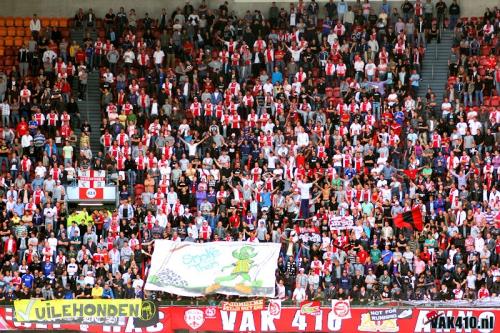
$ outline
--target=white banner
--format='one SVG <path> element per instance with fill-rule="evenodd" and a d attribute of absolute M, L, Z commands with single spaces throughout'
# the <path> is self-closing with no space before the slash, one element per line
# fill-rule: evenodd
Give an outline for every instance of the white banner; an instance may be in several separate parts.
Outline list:
<path fill-rule="evenodd" d="M 78 170 L 78 186 L 82 188 L 104 188 L 106 185 L 105 179 L 106 175 L 106 171 L 102 170 Z"/>
<path fill-rule="evenodd" d="M 270 299 L 269 302 L 268 307 L 268 311 L 270 316 L 276 319 L 280 319 L 281 315 L 282 304 L 280 299 Z"/>
<path fill-rule="evenodd" d="M 281 245 L 274 243 L 222 242 L 200 243 L 174 242 L 167 240 L 156 240 L 151 266 L 145 288 L 146 290 L 161 291 L 184 296 L 202 296 L 208 294 L 217 293 L 229 295 L 274 297 L 275 292 L 275 272 L 277 268 L 277 262 Z"/>
<path fill-rule="evenodd" d="M 353 216 L 351 215 L 349 216 L 335 216 L 331 218 L 329 222 L 330 228 L 330 230 L 340 230 L 353 229 L 355 225 L 354 224 Z"/>
<path fill-rule="evenodd" d="M 350 319 L 351 317 L 351 313 L 350 302 L 347 300 L 332 300 L 332 308 L 331 315 L 332 315 L 334 319 Z"/>

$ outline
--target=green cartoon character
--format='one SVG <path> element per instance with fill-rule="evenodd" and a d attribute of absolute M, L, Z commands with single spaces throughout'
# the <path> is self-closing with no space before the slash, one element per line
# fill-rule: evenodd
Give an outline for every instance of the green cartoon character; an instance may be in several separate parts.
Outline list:
<path fill-rule="evenodd" d="M 232 255 L 237 261 L 230 265 L 222 267 L 222 271 L 232 267 L 232 269 L 229 275 L 222 276 L 215 278 L 215 283 L 207 287 L 206 293 L 211 293 L 221 288 L 220 282 L 234 281 L 239 277 L 243 280 L 233 287 L 238 291 L 247 294 L 251 293 L 253 287 L 259 287 L 262 285 L 262 281 L 256 280 L 252 281 L 249 272 L 254 266 L 254 261 L 251 259 L 258 255 L 254 252 L 254 248 L 249 246 L 243 246 L 241 249 L 232 251 Z"/>

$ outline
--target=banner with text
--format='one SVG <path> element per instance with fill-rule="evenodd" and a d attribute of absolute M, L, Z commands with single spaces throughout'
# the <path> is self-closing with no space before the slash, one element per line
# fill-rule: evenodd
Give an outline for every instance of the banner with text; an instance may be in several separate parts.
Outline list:
<path fill-rule="evenodd" d="M 354 221 L 353 216 L 335 216 L 331 218 L 329 222 L 330 230 L 340 230 L 353 229 L 355 225 L 354 226 Z"/>
<path fill-rule="evenodd" d="M 166 240 L 156 240 L 149 275 L 145 286 L 145 290 L 162 291 L 184 296 L 200 296 L 215 293 L 244 296 L 263 296 L 272 297 L 275 293 L 275 273 L 281 244 L 269 243 L 228 242 L 198 243 L 179 243 Z"/>
<path fill-rule="evenodd" d="M 124 300 L 113 299 L 107 300 L 103 299 L 81 300 L 57 300 L 45 301 L 37 299 L 30 299 L 28 300 L 18 300 L 14 301 L 15 316 L 17 321 L 22 322 L 51 322 L 76 318 L 101 317 L 99 318 L 114 317 L 142 317 L 142 302 L 140 299 Z"/>
<path fill-rule="evenodd" d="M 324 331 L 339 332 L 393 333 L 397 332 L 414 333 L 491 333 L 498 332 L 499 328 L 496 322 L 496 317 L 500 315 L 500 310 L 496 308 L 445 308 L 441 309 L 423 308 L 351 308 L 351 319 L 336 319 L 332 309 L 328 307 L 321 308 L 317 316 L 302 314 L 300 307 L 286 308 L 280 309 L 278 318 L 266 308 L 258 311 L 224 311 L 217 307 L 158 307 L 158 322 L 149 326 L 138 326 L 133 317 L 124 317 L 124 325 L 115 325 L 103 323 L 87 324 L 65 323 L 60 324 L 52 323 L 34 323 L 20 322 L 14 319 L 13 309 L 0 307 L 0 331 L 17 330 L 42 330 L 47 331 L 68 330 L 95 333 L 101 333 L 108 332 L 119 333 L 174 332 L 179 331 L 254 332 L 319 332 Z"/>

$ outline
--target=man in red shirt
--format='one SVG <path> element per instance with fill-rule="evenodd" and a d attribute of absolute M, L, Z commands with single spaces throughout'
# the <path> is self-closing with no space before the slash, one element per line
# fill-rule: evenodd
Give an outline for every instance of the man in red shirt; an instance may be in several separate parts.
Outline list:
<path fill-rule="evenodd" d="M 28 133 L 28 124 L 25 120 L 24 117 L 21 117 L 21 119 L 16 128 L 16 131 L 17 135 L 19 138 Z"/>
<path fill-rule="evenodd" d="M 489 290 L 483 285 L 482 285 L 478 292 L 478 299 L 485 298 L 490 296 Z"/>
<path fill-rule="evenodd" d="M 360 263 L 364 265 L 365 264 L 368 257 L 369 257 L 369 253 L 363 248 L 358 252 L 357 256 L 359 260 L 359 264 Z"/>
<path fill-rule="evenodd" d="M 231 227 L 233 235 L 238 233 L 239 229 L 238 231 L 241 221 L 240 223 L 240 218 L 237 212 L 235 211 L 231 217 L 229 219 L 229 223 Z"/>

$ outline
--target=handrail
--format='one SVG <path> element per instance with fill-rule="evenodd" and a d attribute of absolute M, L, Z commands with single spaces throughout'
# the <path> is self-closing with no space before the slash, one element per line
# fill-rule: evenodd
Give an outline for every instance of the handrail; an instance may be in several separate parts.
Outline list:
<path fill-rule="evenodd" d="M 433 81 L 434 79 L 434 62 L 432 65 L 432 69 L 431 67 L 432 71 L 432 75 L 431 76 Z"/>
<path fill-rule="evenodd" d="M 85 102 L 86 108 L 86 120 L 89 121 L 89 105 L 88 107 L 89 102 L 88 91 L 89 86 L 87 81 L 86 94 L 86 98 Z"/>
<path fill-rule="evenodd" d="M 468 308 L 472 307 L 479 308 L 491 308 L 498 304 L 498 297 L 496 298 L 489 298 L 485 300 L 466 300 L 458 301 L 454 300 L 444 301 L 381 301 L 370 301 L 366 304 L 360 304 L 356 302 L 351 302 L 351 307 L 356 308 L 382 308 L 405 307 L 447 308 L 451 307 L 456 308 Z M 184 300 L 163 300 L 158 302 L 159 306 L 169 307 L 186 306 L 194 307 L 215 306 L 219 305 L 220 301 L 214 300 L 199 300 L 188 299 Z M 282 307 L 287 308 L 293 308 L 297 306 L 295 302 L 289 299 L 282 301 Z M 1 300 L 0 303 L 0 307 L 9 307 L 13 306 L 13 302 L 5 300 Z M 321 302 L 322 306 L 331 306 L 331 300 L 319 299 L 315 299 Z M 245 301 L 250 299 L 240 299 L 232 301 Z"/>

